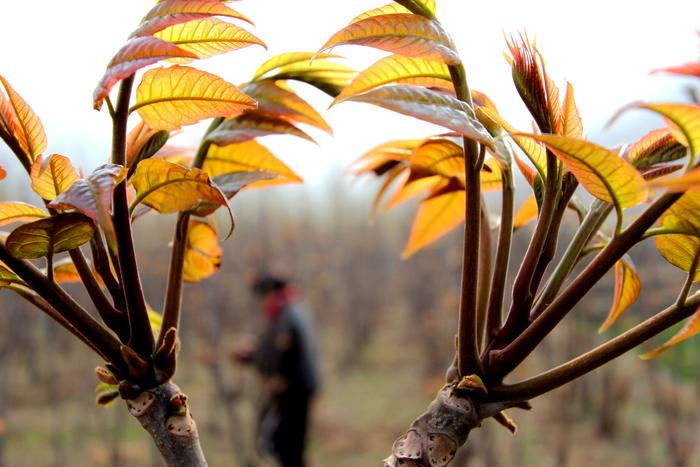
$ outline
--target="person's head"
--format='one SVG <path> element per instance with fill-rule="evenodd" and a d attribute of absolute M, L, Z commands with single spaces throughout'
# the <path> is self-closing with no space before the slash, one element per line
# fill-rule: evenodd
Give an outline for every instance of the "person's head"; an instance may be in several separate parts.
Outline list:
<path fill-rule="evenodd" d="M 264 274 L 259 276 L 252 284 L 252 290 L 254 294 L 260 297 L 263 297 L 270 293 L 280 292 L 286 288 L 288 284 L 285 279 L 269 274 Z"/>

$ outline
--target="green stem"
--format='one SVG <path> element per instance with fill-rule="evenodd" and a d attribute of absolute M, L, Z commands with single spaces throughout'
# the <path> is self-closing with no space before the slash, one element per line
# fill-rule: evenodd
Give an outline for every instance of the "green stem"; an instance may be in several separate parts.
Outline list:
<path fill-rule="evenodd" d="M 700 249 L 698 249 L 695 254 L 688 273 L 686 280 L 676 301 L 676 305 L 680 306 L 685 303 L 693 283 L 696 278 L 697 269 L 700 262 Z"/>
<path fill-rule="evenodd" d="M 586 374 L 607 363 L 641 344 L 692 315 L 700 304 L 700 294 L 695 294 L 683 304 L 676 304 L 660 312 L 629 330 L 592 350 L 561 365 L 529 379 L 517 383 L 490 387 L 489 392 L 489 400 L 498 401 L 504 400 L 511 401 L 519 401 L 528 400 L 548 392 Z"/>
<path fill-rule="evenodd" d="M 122 181 L 114 188 L 113 211 L 113 221 L 117 238 L 120 279 L 125 295 L 130 334 L 129 346 L 142 356 L 150 359 L 155 344 L 144 295 L 137 262 L 128 208 L 126 181 Z M 126 147 L 127 125 L 130 95 L 134 79 L 133 75 L 121 81 L 113 122 L 112 163 L 124 166 L 126 158 Z"/>
<path fill-rule="evenodd" d="M 576 263 L 578 257 L 583 249 L 589 241 L 591 237 L 597 230 L 610 212 L 611 208 L 610 204 L 604 202 L 596 199 L 592 204 L 591 208 L 576 232 L 542 292 L 538 301 L 533 308 L 532 317 L 533 319 L 540 315 L 543 310 L 548 306 L 559 291 L 565 279 L 569 275 Z"/>
<path fill-rule="evenodd" d="M 486 331 L 486 342 L 488 346 L 500 329 L 502 309 L 505 292 L 505 285 L 508 271 L 513 230 L 514 208 L 514 187 L 511 167 L 502 168 L 502 196 L 501 219 L 498 242 L 496 249 L 495 264 L 493 273 L 487 314 Z"/>
<path fill-rule="evenodd" d="M 180 212 L 177 219 L 174 236 L 163 310 L 163 320 L 157 342 L 157 349 L 162 343 L 166 332 L 172 327 L 179 328 L 180 315 L 182 300 L 182 294 L 184 270 L 184 264 L 187 242 L 190 213 Z M 206 131 L 191 167 L 202 169 L 211 143 L 206 140 L 206 136 L 217 128 L 225 120 L 220 117 L 214 119 Z"/>
<path fill-rule="evenodd" d="M 560 295 L 554 300 L 526 330 L 505 348 L 499 351 L 492 352 L 490 360 L 490 368 L 494 369 L 493 380 L 501 378 L 509 373 L 522 362 L 573 308 L 588 291 L 596 284 L 631 247 L 637 243 L 642 236 L 658 219 L 683 193 L 666 193 L 651 204 L 639 217 L 609 243 Z"/>
<path fill-rule="evenodd" d="M 480 174 L 481 166 L 478 161 L 483 161 L 482 151 L 476 141 L 464 138 L 465 200 L 465 214 L 460 303 L 458 323 L 457 354 L 459 375 L 463 376 L 475 373 L 483 374 L 479 353 L 477 336 L 479 332 L 476 325 L 477 317 L 477 299 L 480 232 L 481 211 Z M 457 97 L 471 107 L 473 105 L 463 65 L 448 66 Z"/>

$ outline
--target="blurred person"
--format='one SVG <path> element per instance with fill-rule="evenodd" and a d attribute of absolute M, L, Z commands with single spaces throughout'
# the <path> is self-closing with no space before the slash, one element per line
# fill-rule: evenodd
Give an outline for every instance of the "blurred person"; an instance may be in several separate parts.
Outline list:
<path fill-rule="evenodd" d="M 260 300 L 265 325 L 255 342 L 249 341 L 237 347 L 232 357 L 238 362 L 252 365 L 261 374 L 265 397 L 259 420 L 257 443 L 260 450 L 275 457 L 283 467 L 305 467 L 304 452 L 311 403 L 319 388 L 319 378 L 317 366 L 317 348 L 310 315 L 300 298 L 299 292 L 284 279 L 269 274 L 258 278 L 253 284 L 252 291 Z"/>

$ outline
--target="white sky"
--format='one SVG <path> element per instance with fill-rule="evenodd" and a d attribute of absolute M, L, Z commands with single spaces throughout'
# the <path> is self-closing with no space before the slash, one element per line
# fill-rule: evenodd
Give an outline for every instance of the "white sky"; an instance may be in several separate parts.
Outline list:
<path fill-rule="evenodd" d="M 471 87 L 487 93 L 506 117 L 525 130 L 530 122 L 517 98 L 503 54 L 505 34 L 524 30 L 537 36 L 538 46 L 544 55 L 550 75 L 562 86 L 565 79 L 573 83 L 588 135 L 606 140 L 600 132 L 601 125 L 622 105 L 638 99 L 679 99 L 679 88 L 689 82 L 676 78 L 647 75 L 654 68 L 690 61 L 698 57 L 698 41 L 695 30 L 700 28 L 700 1 L 600 0 L 569 2 L 549 0 L 492 1 L 438 0 L 438 15 L 447 31 L 452 35 L 466 64 Z M 154 4 L 151 0 L 75 0 L 67 1 L 44 0 L 24 1 L 0 0 L 0 71 L 41 117 L 49 138 L 48 152 L 59 152 L 81 160 L 88 170 L 105 161 L 109 150 L 110 120 L 106 113 L 92 110 L 91 95 L 110 58 L 120 47 L 146 11 Z M 230 5 L 253 19 L 257 27 L 247 28 L 268 44 L 268 52 L 256 46 L 194 64 L 237 84 L 248 79 L 259 64 L 274 54 L 287 51 L 316 50 L 326 39 L 362 11 L 385 4 L 386 0 L 244 0 Z M 387 139 L 425 136 L 442 130 L 363 104 L 347 103 L 322 112 L 336 130 L 333 138 L 312 130 L 320 145 L 278 137 L 267 138 L 263 141 L 310 182 L 344 165 L 370 147 Z M 368 48 L 340 47 L 334 51 L 352 58 L 362 65 L 369 65 L 378 55 L 366 55 Z M 302 94 L 324 110 L 330 99 L 312 89 Z M 8 166 L 7 149 L 0 144 L 0 164 Z M 198 132 L 182 140 L 196 141 Z"/>

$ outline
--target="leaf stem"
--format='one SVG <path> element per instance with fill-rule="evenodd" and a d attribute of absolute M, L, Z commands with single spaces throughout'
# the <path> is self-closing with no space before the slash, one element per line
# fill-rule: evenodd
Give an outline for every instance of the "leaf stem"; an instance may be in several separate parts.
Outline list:
<path fill-rule="evenodd" d="M 514 198 L 514 188 L 512 171 L 510 166 L 502 169 L 502 196 L 501 219 L 498 242 L 496 249 L 495 264 L 493 273 L 487 314 L 486 331 L 486 342 L 488 346 L 500 329 L 502 309 L 505 292 L 505 285 L 508 271 L 513 230 Z"/>
<path fill-rule="evenodd" d="M 488 302 L 490 289 L 491 267 L 491 240 L 490 223 L 488 209 L 482 194 L 481 201 L 481 227 L 479 253 L 477 312 L 477 320 L 476 324 L 477 334 L 477 345 L 481 351 L 484 340 L 486 327 Z"/>
<path fill-rule="evenodd" d="M 114 188 L 113 211 L 113 221 L 118 245 L 119 271 L 121 282 L 125 295 L 130 334 L 129 346 L 142 356 L 150 359 L 154 346 L 154 338 L 149 319 L 137 262 L 129 214 L 126 187 L 126 181 L 122 181 Z M 133 75 L 121 81 L 113 123 L 112 156 L 112 163 L 124 166 L 126 159 L 126 136 L 129 102 L 134 79 Z"/>
<path fill-rule="evenodd" d="M 479 256 L 481 211 L 480 174 L 481 167 L 478 162 L 483 160 L 483 152 L 485 148 L 480 149 L 477 142 L 464 137 L 465 185 L 465 214 L 460 303 L 458 323 L 457 352 L 458 372 L 460 377 L 475 373 L 482 374 L 483 370 L 480 362 L 477 336 L 479 332 L 476 325 L 477 317 L 477 299 Z M 473 106 L 464 68 L 461 64 L 448 66 L 457 97 L 471 107 Z"/>
<path fill-rule="evenodd" d="M 180 314 L 182 302 L 182 293 L 184 270 L 184 264 L 187 242 L 190 214 L 186 212 L 180 212 L 177 218 L 173 242 L 168 277 L 163 308 L 163 320 L 157 342 L 156 348 L 160 347 L 167 331 L 171 328 L 179 329 Z M 214 130 L 225 120 L 220 117 L 214 119 L 206 131 L 191 167 L 201 169 L 203 166 L 211 144 L 205 137 Z"/>
<path fill-rule="evenodd" d="M 688 273 L 686 280 L 676 301 L 676 305 L 680 306 L 685 303 L 693 283 L 695 281 L 696 277 L 697 270 L 700 263 L 700 247 L 695 254 Z"/>

